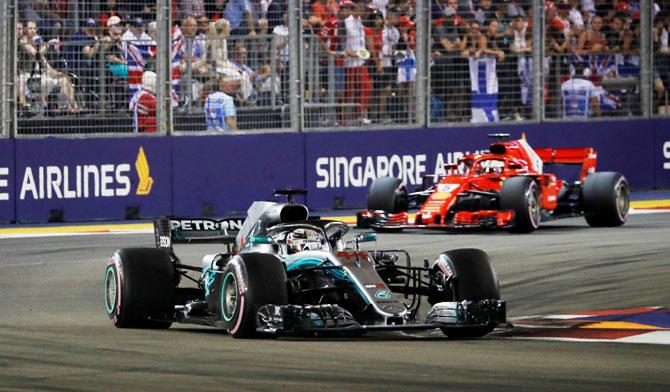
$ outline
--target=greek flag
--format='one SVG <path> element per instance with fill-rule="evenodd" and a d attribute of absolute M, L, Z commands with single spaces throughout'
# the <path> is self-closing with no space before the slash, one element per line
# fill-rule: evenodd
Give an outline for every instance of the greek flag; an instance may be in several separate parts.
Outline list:
<path fill-rule="evenodd" d="M 472 115 L 471 122 L 490 122 L 499 121 L 499 116 L 497 107 L 498 101 L 498 81 L 496 71 L 496 58 L 469 58 L 469 65 L 471 85 L 471 109 Z"/>

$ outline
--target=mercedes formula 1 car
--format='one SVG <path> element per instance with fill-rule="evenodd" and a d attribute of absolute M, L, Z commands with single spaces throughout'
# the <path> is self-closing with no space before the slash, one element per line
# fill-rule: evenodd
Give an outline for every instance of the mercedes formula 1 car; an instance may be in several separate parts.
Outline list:
<path fill-rule="evenodd" d="M 421 188 L 411 193 L 399 178 L 381 177 L 371 183 L 367 199 L 367 210 L 357 213 L 357 227 L 399 231 L 411 227 L 437 228 L 496 227 L 524 233 L 536 230 L 542 221 L 583 215 L 590 226 L 619 226 L 626 222 L 629 208 L 629 184 L 620 172 L 595 172 L 597 153 L 591 148 L 552 148 L 532 149 L 524 139 L 507 141 L 508 134 L 489 135 L 499 139 L 490 146 L 489 152 L 465 155 L 454 164 L 445 165 L 445 175 L 431 175 L 425 177 Z M 578 179 L 572 183 L 544 171 L 544 165 L 582 165 Z M 408 209 L 419 208 L 413 220 L 409 221 Z"/>
<path fill-rule="evenodd" d="M 306 206 L 292 202 L 293 191 L 288 191 L 289 199 L 286 203 L 253 202 L 245 219 L 226 219 L 222 220 L 166 218 L 155 221 L 156 248 L 126 248 L 117 250 L 109 260 L 104 277 L 106 310 L 114 325 L 123 328 L 168 328 L 173 322 L 198 324 L 225 329 L 234 337 L 292 334 L 356 334 L 382 330 L 417 330 L 440 329 L 449 337 L 480 337 L 506 321 L 506 307 L 500 296 L 497 275 L 486 253 L 476 249 L 456 249 L 440 253 L 431 265 L 426 259 L 422 267 L 413 266 L 406 251 L 400 250 L 361 250 L 361 243 L 377 240 L 374 232 L 358 234 L 345 241 L 349 227 L 341 222 L 310 217 Z M 225 251 L 203 256 L 201 268 L 184 264 L 175 254 L 173 244 L 221 243 Z M 432 307 L 420 321 L 418 312 L 423 298 Z"/>

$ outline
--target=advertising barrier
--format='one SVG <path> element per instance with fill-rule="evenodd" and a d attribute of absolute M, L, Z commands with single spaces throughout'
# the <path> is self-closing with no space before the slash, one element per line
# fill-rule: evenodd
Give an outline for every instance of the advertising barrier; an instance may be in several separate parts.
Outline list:
<path fill-rule="evenodd" d="M 17 139 L 15 146 L 16 162 L 15 179 L 16 216 L 22 222 L 67 221 L 101 219 L 111 219 L 116 220 L 151 217 L 169 214 L 172 210 L 172 185 L 170 139 L 158 137 L 129 138 L 63 139 L 50 138 L 37 140 Z"/>
<path fill-rule="evenodd" d="M 654 165 L 656 182 L 655 183 L 655 188 L 670 188 L 670 120 L 653 120 L 654 136 L 654 150 L 655 160 Z"/>
<path fill-rule="evenodd" d="M 10 222 L 15 220 L 14 184 L 14 141 L 10 139 L 0 139 L 0 222 Z"/>
<path fill-rule="evenodd" d="M 401 177 L 411 187 L 421 183 L 423 176 L 442 172 L 444 163 L 452 163 L 465 154 L 487 148 L 491 141 L 489 133 L 510 133 L 512 138 L 525 137 L 532 147 L 594 147 L 598 153 L 598 171 L 621 171 L 629 180 L 633 189 L 670 188 L 670 120 L 636 120 L 628 121 L 580 123 L 554 123 L 434 129 L 351 132 L 324 132 L 201 136 L 75 139 L 18 139 L 0 140 L 0 222 L 28 222 L 137 219 L 167 215 L 190 216 L 222 216 L 243 215 L 253 200 L 272 200 L 272 190 L 279 188 L 307 188 L 306 202 L 313 209 L 356 208 L 365 206 L 368 187 L 374 178 L 389 175 Z M 558 167 L 547 167 L 546 170 L 569 180 L 570 172 Z"/>
<path fill-rule="evenodd" d="M 232 213 L 244 214 L 253 200 L 272 200 L 273 189 L 290 187 L 295 188 L 305 188 L 304 166 L 304 145 L 302 135 L 294 133 L 281 133 L 233 136 L 194 136 L 172 137 L 174 214 L 178 216 L 224 215 Z"/>
<path fill-rule="evenodd" d="M 508 133 L 512 139 L 524 136 L 532 147 L 594 147 L 598 153 L 597 169 L 601 171 L 618 171 L 624 173 L 635 188 L 651 188 L 655 186 L 654 171 L 653 141 L 650 121 L 613 121 L 588 123 L 554 123 L 513 125 L 501 125 L 486 127 L 453 128 L 398 131 L 311 133 L 306 134 L 306 173 L 309 203 L 314 208 L 332 208 L 336 201 L 350 207 L 359 207 L 365 204 L 368 187 L 373 179 L 380 176 L 394 176 L 402 178 L 410 187 L 421 183 L 423 175 L 443 173 L 443 164 L 453 163 L 465 154 L 487 149 L 493 139 L 487 136 L 493 133 Z M 546 170 L 561 176 L 571 171 L 558 167 L 553 167 Z"/>

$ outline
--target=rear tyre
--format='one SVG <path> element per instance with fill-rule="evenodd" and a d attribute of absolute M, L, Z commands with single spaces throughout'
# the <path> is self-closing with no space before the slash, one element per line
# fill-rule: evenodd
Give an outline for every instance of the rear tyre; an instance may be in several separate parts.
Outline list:
<path fill-rule="evenodd" d="M 452 299 L 444 299 L 448 301 L 463 301 L 500 300 L 500 293 L 498 279 L 495 270 L 486 253 L 479 249 L 456 249 L 441 253 L 439 262 L 444 262 L 454 275 L 451 295 Z M 477 338 L 490 333 L 496 326 L 492 324 L 483 326 L 456 328 L 442 328 L 444 335 L 455 338 Z"/>
<path fill-rule="evenodd" d="M 220 297 L 220 309 L 222 321 L 229 334 L 236 338 L 248 338 L 257 336 L 256 329 L 256 313 L 259 307 L 270 304 L 279 305 L 287 305 L 286 273 L 283 265 L 277 257 L 269 254 L 250 253 L 241 255 L 231 260 L 223 270 Z"/>
<path fill-rule="evenodd" d="M 510 178 L 505 181 L 502 186 L 499 197 L 499 202 L 500 210 L 512 210 L 514 213 L 513 225 L 508 229 L 510 232 L 523 233 L 528 233 L 536 230 L 539 226 L 541 218 L 541 210 L 540 195 L 538 185 L 532 178 L 520 176 Z"/>
<path fill-rule="evenodd" d="M 175 271 L 172 261 L 165 250 L 150 248 L 128 248 L 117 250 L 109 260 L 105 273 L 104 285 L 105 289 L 105 304 L 107 313 L 115 326 L 119 328 L 153 328 L 160 329 L 169 328 L 171 321 L 164 321 L 173 319 L 175 300 Z"/>
<path fill-rule="evenodd" d="M 630 189 L 627 181 L 622 174 L 614 172 L 596 172 L 587 176 L 584 182 L 583 189 L 584 212 L 586 221 L 590 226 L 599 227 L 611 227 L 623 225 L 626 222 L 629 210 L 630 196 Z"/>
<path fill-rule="evenodd" d="M 392 177 L 381 177 L 374 180 L 370 187 L 367 199 L 367 210 L 382 210 L 389 213 L 397 213 L 407 211 L 408 207 L 408 197 L 407 192 L 400 179 Z"/>

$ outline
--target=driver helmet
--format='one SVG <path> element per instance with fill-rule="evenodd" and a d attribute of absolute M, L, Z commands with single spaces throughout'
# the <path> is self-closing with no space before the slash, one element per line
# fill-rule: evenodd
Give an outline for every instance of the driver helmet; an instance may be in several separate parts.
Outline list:
<path fill-rule="evenodd" d="M 322 244 L 318 234 L 314 231 L 301 228 L 300 229 L 296 229 L 287 235 L 286 240 L 287 249 L 289 254 L 309 250 L 318 250 L 322 248 Z"/>

